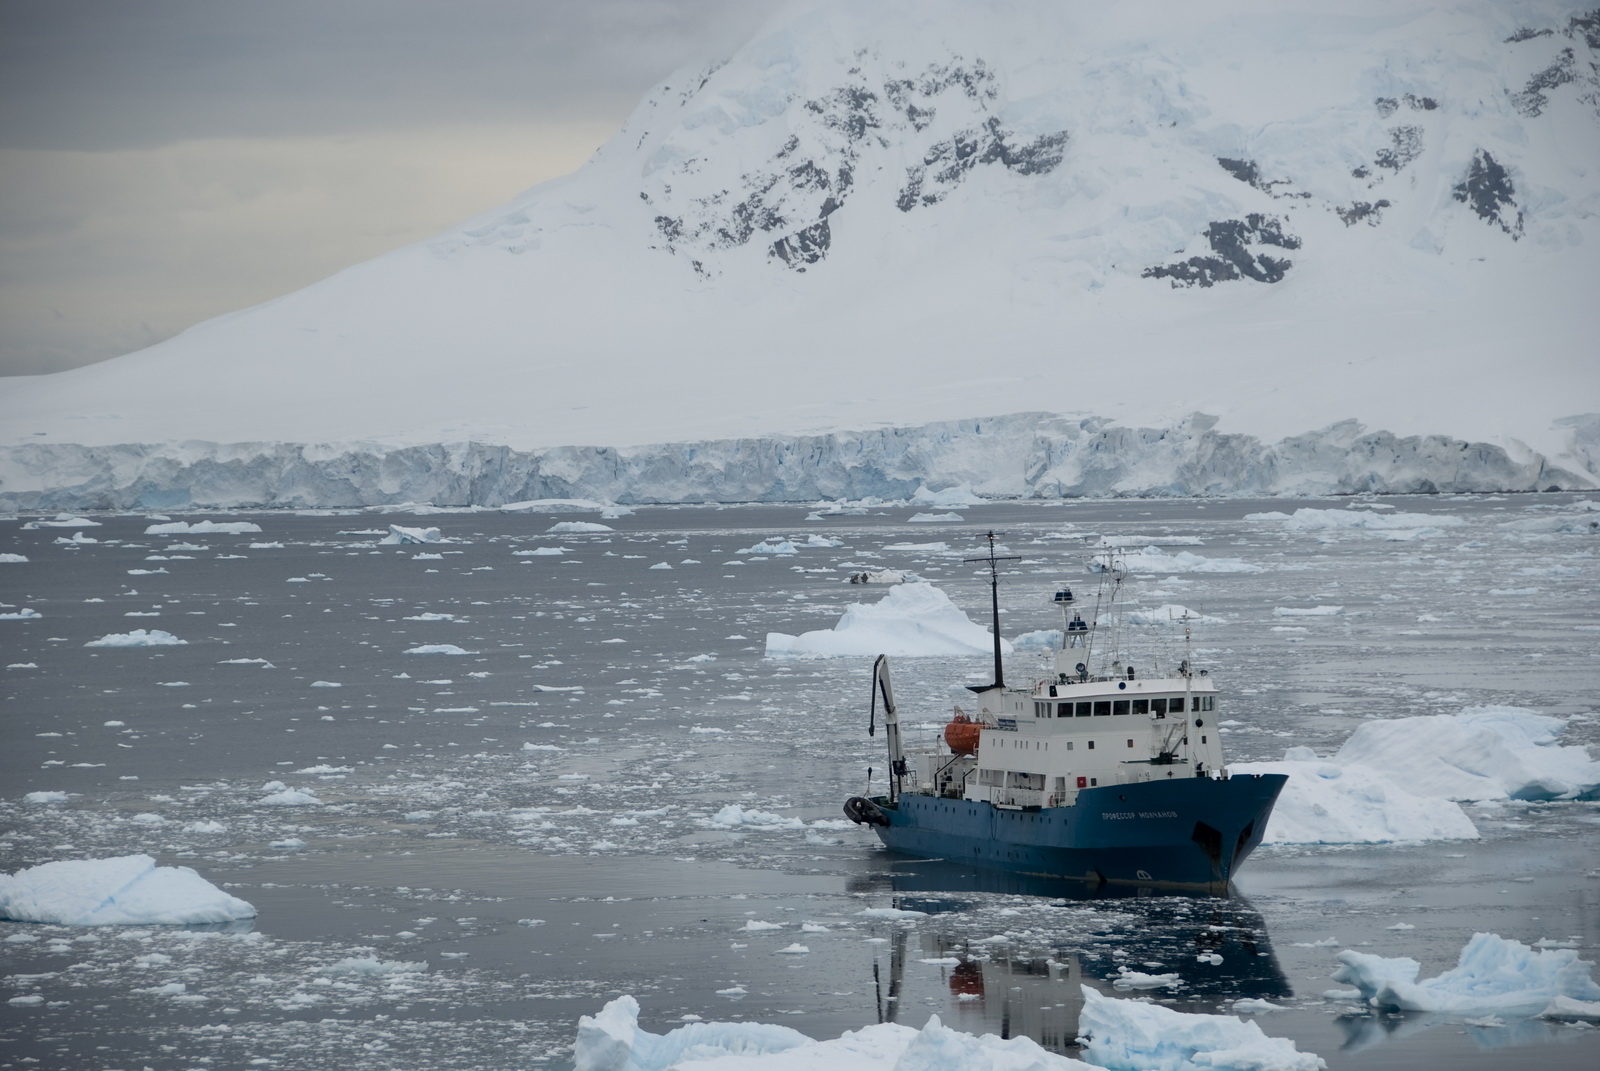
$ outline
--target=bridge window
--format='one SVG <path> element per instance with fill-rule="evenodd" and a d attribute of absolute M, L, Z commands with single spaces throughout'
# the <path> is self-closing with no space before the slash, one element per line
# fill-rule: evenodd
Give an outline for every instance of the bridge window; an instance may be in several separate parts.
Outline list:
<path fill-rule="evenodd" d="M 1147 715 L 1149 712 L 1149 700 L 1145 699 L 1134 699 L 1132 702 L 1132 713 L 1135 715 Z"/>
<path fill-rule="evenodd" d="M 1128 715 L 1130 711 L 1130 700 L 1115 700 L 1113 703 L 1113 715 Z"/>
<path fill-rule="evenodd" d="M 1095 701 L 1093 705 L 1093 716 L 1109 716 L 1111 713 L 1111 701 L 1108 700 L 1104 701 Z"/>
<path fill-rule="evenodd" d="M 1214 710 L 1215 696 L 1209 695 L 1201 696 L 1201 710 L 1206 711 L 1210 711 Z"/>
<path fill-rule="evenodd" d="M 1075 717 L 1087 717 L 1091 715 L 1092 704 L 1089 702 L 1077 702 L 1075 705 Z"/>
<path fill-rule="evenodd" d="M 1073 703 L 1060 703 L 1056 716 L 1062 718 L 1069 718 L 1073 716 Z"/>
<path fill-rule="evenodd" d="M 1150 708 L 1152 713 L 1159 717 L 1165 717 L 1168 707 L 1168 700 L 1164 697 L 1150 699 Z"/>

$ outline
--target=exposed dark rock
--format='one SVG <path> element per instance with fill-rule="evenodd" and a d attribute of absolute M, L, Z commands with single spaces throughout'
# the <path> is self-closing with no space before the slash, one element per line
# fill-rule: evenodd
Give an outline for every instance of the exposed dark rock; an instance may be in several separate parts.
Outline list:
<path fill-rule="evenodd" d="M 1369 177 L 1371 173 L 1369 169 L 1363 166 L 1364 167 L 1358 167 L 1352 170 L 1352 177 L 1359 178 L 1365 178 Z"/>
<path fill-rule="evenodd" d="M 1283 231 L 1281 221 L 1276 217 L 1250 213 L 1244 220 L 1227 220 L 1214 222 L 1207 226 L 1206 237 L 1214 256 L 1205 257 L 1195 256 L 1181 262 L 1148 268 L 1142 274 L 1143 278 L 1171 278 L 1173 287 L 1198 285 L 1207 288 L 1217 283 L 1245 278 L 1265 283 L 1279 282 L 1292 265 L 1291 261 L 1251 251 L 1251 245 L 1271 245 L 1286 249 L 1299 249 L 1300 239 Z"/>
<path fill-rule="evenodd" d="M 663 215 L 659 215 L 653 220 L 661 234 L 670 242 L 679 240 L 682 236 L 682 220 Z"/>
<path fill-rule="evenodd" d="M 1399 102 L 1396 98 L 1388 97 L 1378 97 L 1374 102 L 1380 118 L 1387 118 L 1393 114 L 1399 108 Z"/>
<path fill-rule="evenodd" d="M 1259 189 L 1260 175 L 1258 166 L 1252 161 L 1218 157 L 1217 161 L 1221 167 L 1237 179 Z"/>
<path fill-rule="evenodd" d="M 895 202 L 902 211 L 935 204 L 942 200 L 978 165 L 998 163 L 1021 176 L 1047 173 L 1061 163 L 1068 138 L 1066 130 L 1043 135 L 1024 145 L 1015 144 L 1011 132 L 1002 127 L 998 119 L 991 117 L 980 129 L 962 131 L 951 138 L 934 144 L 925 152 L 923 163 L 908 170 L 907 181 Z"/>
<path fill-rule="evenodd" d="M 1428 97 L 1420 97 L 1407 93 L 1403 98 L 1408 107 L 1414 110 L 1431 111 L 1438 109 L 1438 104 L 1435 99 Z"/>
<path fill-rule="evenodd" d="M 825 256 L 831 245 L 831 231 L 828 220 L 824 219 L 813 225 L 779 240 L 771 246 L 771 254 L 797 270 L 803 271 L 806 265 L 814 264 Z"/>
<path fill-rule="evenodd" d="M 1419 156 L 1423 150 L 1423 129 L 1415 126 L 1401 126 L 1390 129 L 1391 147 L 1379 151 L 1374 158 L 1375 165 L 1398 173 L 1404 167 Z"/>
<path fill-rule="evenodd" d="M 1540 37 L 1551 36 L 1554 31 L 1548 28 L 1535 29 L 1523 27 L 1517 30 L 1510 36 L 1505 39 L 1505 43 L 1518 43 Z"/>
<path fill-rule="evenodd" d="M 1381 210 L 1392 205 L 1387 199 L 1381 199 L 1373 203 L 1363 202 L 1354 202 L 1347 208 L 1336 208 L 1335 210 L 1340 219 L 1348 227 L 1359 221 L 1365 220 L 1369 225 L 1376 226 L 1381 222 Z"/>
<path fill-rule="evenodd" d="M 1217 162 L 1235 178 L 1276 198 L 1288 197 L 1310 199 L 1310 192 L 1280 192 L 1278 188 L 1291 185 L 1289 180 L 1264 180 L 1255 161 L 1218 157 Z"/>
<path fill-rule="evenodd" d="M 1570 37 L 1582 36 L 1590 50 L 1600 50 L 1600 7 L 1571 18 L 1566 34 Z"/>
<path fill-rule="evenodd" d="M 1563 49 L 1553 63 L 1530 78 L 1522 91 L 1512 95 L 1513 106 L 1524 116 L 1532 117 L 1540 115 L 1549 102 L 1544 92 L 1574 81 L 1576 58 L 1573 49 L 1569 47 Z"/>
<path fill-rule="evenodd" d="M 1519 239 L 1523 232 L 1523 215 L 1516 205 L 1514 184 L 1505 168 L 1486 151 L 1481 149 L 1476 152 L 1469 166 L 1467 175 L 1452 191 L 1454 199 L 1469 205 L 1480 218 L 1497 225 L 1514 239 Z"/>

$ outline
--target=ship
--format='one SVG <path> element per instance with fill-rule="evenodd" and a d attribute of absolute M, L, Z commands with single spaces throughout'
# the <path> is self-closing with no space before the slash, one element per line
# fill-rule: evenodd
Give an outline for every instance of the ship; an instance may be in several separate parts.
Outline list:
<path fill-rule="evenodd" d="M 1094 885 L 1139 886 L 1226 895 L 1233 877 L 1261 840 L 1286 776 L 1279 774 L 1231 774 L 1226 766 L 1219 720 L 1224 709 L 1216 679 L 1193 659 L 1192 618 L 1175 619 L 1183 631 L 1183 656 L 1176 665 L 1141 673 L 1123 649 L 1120 604 L 1126 570 L 1113 547 L 1105 547 L 1088 565 L 1100 577 L 1093 610 L 1086 621 L 1071 587 L 1059 587 L 1051 597 L 1064 616 L 1061 640 L 1047 669 L 1025 686 L 1005 684 L 998 607 L 999 562 L 995 533 L 989 532 L 987 556 L 967 560 L 987 563 L 991 590 L 994 683 L 971 687 L 973 711 L 958 705 L 931 747 L 904 748 L 887 657 L 879 655 L 873 667 L 869 730 L 874 736 L 880 707 L 888 752 L 888 782 L 885 794 L 850 797 L 843 806 L 847 818 L 872 828 L 887 848 L 900 854 Z"/>

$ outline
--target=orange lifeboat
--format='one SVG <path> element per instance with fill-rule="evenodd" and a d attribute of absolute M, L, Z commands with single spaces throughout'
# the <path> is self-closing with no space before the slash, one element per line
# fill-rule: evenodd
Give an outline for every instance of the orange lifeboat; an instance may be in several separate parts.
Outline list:
<path fill-rule="evenodd" d="M 982 727 L 964 714 L 957 714 L 944 730 L 944 738 L 952 753 L 956 755 L 974 755 L 978 749 Z"/>

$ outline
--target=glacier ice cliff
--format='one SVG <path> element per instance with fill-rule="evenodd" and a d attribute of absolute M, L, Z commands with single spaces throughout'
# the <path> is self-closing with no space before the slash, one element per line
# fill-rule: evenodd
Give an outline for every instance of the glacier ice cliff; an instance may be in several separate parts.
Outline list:
<path fill-rule="evenodd" d="M 95 446 L 35 443 L 0 448 L 0 508 L 7 511 L 201 507 L 351 507 L 423 502 L 444 506 L 495 506 L 532 499 L 577 498 L 625 503 L 814 501 L 819 499 L 908 498 L 921 486 L 968 485 L 985 497 L 1296 495 L 1564 490 L 1600 487 L 1600 415 L 1568 420 L 1571 465 L 1563 467 L 1536 453 L 1442 436 L 1397 436 L 1350 420 L 1274 442 L 1215 429 L 1216 419 L 1198 413 L 1170 428 L 1130 427 L 1099 418 L 1072 418 L 1038 412 L 854 432 L 716 440 L 633 447 L 580 446 L 526 450 L 474 441 L 420 445 L 183 442 Z"/>

